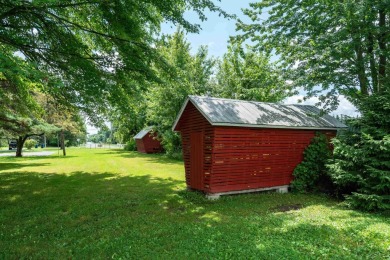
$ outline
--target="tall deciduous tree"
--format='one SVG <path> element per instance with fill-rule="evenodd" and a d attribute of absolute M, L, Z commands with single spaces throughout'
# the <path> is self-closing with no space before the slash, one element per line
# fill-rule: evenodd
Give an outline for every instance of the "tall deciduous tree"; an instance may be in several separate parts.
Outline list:
<path fill-rule="evenodd" d="M 146 118 L 146 96 L 147 88 L 148 84 L 142 85 L 134 83 L 133 89 L 129 96 L 127 97 L 126 101 L 122 103 L 123 108 L 114 107 L 109 114 L 109 119 L 112 125 L 113 132 L 113 136 L 118 142 L 123 143 L 127 142 L 135 135 L 145 126 Z"/>
<path fill-rule="evenodd" d="M 253 51 L 249 48 L 245 50 L 242 47 L 240 43 L 230 43 L 227 52 L 219 63 L 216 76 L 217 82 L 217 95 L 221 97 L 237 99 L 276 102 L 281 100 L 292 93 L 290 87 L 281 76 L 281 72 L 275 65 L 271 64 L 267 56 L 259 52 Z"/>
<path fill-rule="evenodd" d="M 163 140 L 163 144 L 168 153 L 172 153 L 179 150 L 180 146 L 180 139 L 178 135 L 172 132 L 171 127 L 183 103 L 188 95 L 205 95 L 214 91 L 210 82 L 210 78 L 213 73 L 213 68 L 215 63 L 214 59 L 208 57 L 207 47 L 201 47 L 194 56 L 190 54 L 190 44 L 186 41 L 185 36 L 183 31 L 179 29 L 175 34 L 160 42 L 157 48 L 173 68 L 172 73 L 167 73 L 161 69 L 158 76 L 162 79 L 162 83 L 154 84 L 149 88 L 147 96 L 147 121 L 151 124 L 155 125 Z"/>
<path fill-rule="evenodd" d="M 358 1 L 351 0 L 339 1 L 302 1 L 288 0 L 286 1 L 262 1 L 250 4 L 251 8 L 243 11 L 254 22 L 247 24 L 239 20 L 237 29 L 242 31 L 241 39 L 249 39 L 254 42 L 257 48 L 276 55 L 280 59 L 281 65 L 286 71 L 287 78 L 293 81 L 294 87 L 302 87 L 307 90 L 309 96 L 320 95 L 320 100 L 330 107 L 337 105 L 337 95 L 342 94 L 358 106 L 365 97 L 375 93 L 382 93 L 385 88 L 389 88 L 389 48 L 388 44 L 390 40 L 390 5 L 389 1 L 364 0 Z M 262 18 L 263 13 L 267 13 L 267 19 Z"/>

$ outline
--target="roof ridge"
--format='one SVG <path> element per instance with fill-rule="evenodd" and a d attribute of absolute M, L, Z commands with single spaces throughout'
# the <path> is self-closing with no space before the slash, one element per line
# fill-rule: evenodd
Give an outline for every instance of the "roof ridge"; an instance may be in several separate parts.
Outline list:
<path fill-rule="evenodd" d="M 236 99 L 222 98 L 206 96 L 193 95 L 189 95 L 190 98 L 194 97 L 199 98 L 204 98 L 208 99 L 221 100 L 239 102 L 255 103 L 270 104 L 284 106 L 307 106 L 314 107 L 318 109 L 317 107 L 313 105 L 301 104 L 282 104 L 275 102 L 267 102 L 251 100 L 244 100 Z"/>

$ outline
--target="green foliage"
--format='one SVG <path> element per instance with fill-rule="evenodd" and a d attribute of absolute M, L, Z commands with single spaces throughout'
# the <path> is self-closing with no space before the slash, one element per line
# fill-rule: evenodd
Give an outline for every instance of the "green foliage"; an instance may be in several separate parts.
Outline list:
<path fill-rule="evenodd" d="M 33 139 L 28 139 L 30 140 L 26 140 L 24 144 L 25 147 L 29 150 L 31 150 L 37 143 L 37 141 Z"/>
<path fill-rule="evenodd" d="M 334 160 L 328 166 L 330 174 L 338 190 L 338 193 L 346 197 L 346 202 L 352 207 L 370 211 L 379 210 L 390 210 L 390 120 L 388 116 L 390 113 L 390 97 L 387 91 L 382 95 L 374 95 L 366 99 L 364 103 L 361 107 L 363 114 L 362 118 L 356 122 L 360 127 L 360 131 L 347 131 L 334 140 Z"/>
<path fill-rule="evenodd" d="M 343 1 L 261 1 L 253 4 L 243 12 L 253 20 L 249 24 L 238 20 L 237 29 L 244 33 L 236 38 L 241 42 L 249 38 L 255 44 L 254 48 L 278 56 L 285 80 L 290 80 L 293 87 L 307 91 L 307 97 L 319 96 L 319 101 L 325 105 L 325 109 L 334 109 L 338 104 L 339 94 L 345 95 L 362 113 L 362 119 L 357 121 L 360 131 L 345 133 L 334 141 L 334 161 L 329 164 L 329 171 L 338 192 L 345 195 L 348 203 L 352 206 L 368 210 L 389 209 L 389 151 L 388 142 L 390 131 L 390 89 L 389 80 L 390 74 L 388 62 L 390 58 L 389 41 L 389 30 L 390 6 L 387 1 L 372 1 L 368 0 L 358 1 L 349 0 Z M 266 20 L 262 15 L 265 11 L 268 15 Z"/>
<path fill-rule="evenodd" d="M 318 190 L 323 190 L 325 184 L 329 184 L 328 178 L 326 172 L 325 164 L 331 156 L 331 151 L 329 146 L 329 142 L 326 135 L 320 133 L 315 136 L 312 140 L 308 147 L 304 150 L 304 158 L 302 162 L 295 168 L 293 173 L 294 179 L 291 184 L 293 190 L 300 192 L 308 192 Z"/>
<path fill-rule="evenodd" d="M 212 86 L 209 80 L 213 72 L 213 68 L 214 60 L 207 57 L 207 47 L 201 47 L 195 55 L 191 55 L 190 50 L 190 44 L 186 41 L 184 32 L 179 28 L 176 33 L 161 41 L 158 47 L 159 51 L 174 69 L 174 78 L 171 73 L 160 71 L 160 76 L 163 82 L 151 85 L 146 95 L 147 101 L 147 120 L 150 125 L 155 125 L 156 129 L 162 140 L 162 144 L 168 156 L 174 155 L 181 151 L 181 146 L 180 135 L 172 132 L 171 128 L 182 106 L 188 95 L 203 95 L 212 92 Z"/>
<path fill-rule="evenodd" d="M 106 1 L 59 0 L 45 1 L 0 0 L 0 78 L 14 85 L 15 95 L 25 102 L 31 99 L 29 92 L 32 84 L 40 84 L 59 101 L 68 105 L 76 105 L 84 111 L 95 124 L 99 119 L 99 115 L 106 113 L 110 105 L 119 107 L 132 90 L 134 82 L 159 81 L 155 68 L 169 70 L 169 66 L 154 47 L 159 36 L 161 23 L 168 22 L 178 25 L 190 32 L 199 32 L 201 26 L 189 22 L 182 16 L 186 10 L 193 10 L 203 22 L 206 18 L 203 13 L 206 9 L 217 12 L 226 17 L 230 17 L 210 0 L 191 0 L 187 1 L 175 0 L 161 1 L 157 0 L 145 1 L 138 0 Z M 3 98 L 4 88 L 0 88 L 0 99 L 8 102 L 0 106 L 12 105 L 12 101 Z M 45 77 L 34 77 L 42 71 Z M 28 73 L 18 73 L 18 71 L 27 71 Z M 15 57 L 16 52 L 22 58 Z M 24 70 L 25 65 L 28 69 Z"/>
<path fill-rule="evenodd" d="M 237 29 L 242 31 L 238 41 L 249 39 L 253 42 L 255 48 L 271 54 L 276 54 L 279 59 L 280 66 L 284 71 L 283 75 L 286 80 L 291 80 L 293 87 L 302 88 L 308 92 L 308 96 L 320 96 L 320 101 L 324 103 L 327 108 L 333 108 L 338 105 L 338 94 L 343 94 L 356 105 L 369 94 L 382 92 L 389 79 L 389 67 L 387 63 L 389 59 L 389 24 L 390 6 L 387 1 L 376 1 L 368 0 L 356 1 L 352 0 L 340 1 L 304 1 L 289 0 L 285 1 L 258 1 L 243 11 L 252 21 L 248 23 L 238 20 Z M 268 18 L 264 19 L 263 13 L 267 13 Z"/>
<path fill-rule="evenodd" d="M 45 134 L 50 134 L 56 132 L 60 130 L 59 128 L 40 119 L 34 118 L 18 118 L 12 123 L 16 124 L 19 122 L 23 122 L 22 126 L 21 124 L 19 128 L 20 129 L 15 129 L 13 134 L 14 134 L 18 136 L 16 156 L 19 157 L 23 156 L 22 155 L 22 149 L 26 140 L 31 137 L 36 136 L 41 136 Z"/>
<path fill-rule="evenodd" d="M 13 55 L 12 50 L 0 44 L 0 100 L 2 101 L 0 104 L 0 128 L 6 129 L 13 128 L 9 124 L 13 122 L 8 121 L 10 116 L 17 117 L 28 116 L 32 114 L 35 116 L 39 116 L 42 111 L 34 98 L 34 92 L 39 89 L 43 89 L 45 85 L 44 79 L 47 78 L 47 74 L 38 70 L 37 66 L 28 62 L 17 56 Z"/>
<path fill-rule="evenodd" d="M 178 160 L 182 160 L 183 159 L 181 143 L 180 134 L 169 129 L 170 130 L 166 130 L 164 134 L 162 135 L 164 139 L 161 142 L 163 146 L 167 156 L 170 158 Z"/>
<path fill-rule="evenodd" d="M 265 102 L 277 102 L 292 94 L 290 85 L 285 82 L 282 77 L 282 71 L 269 61 L 269 56 L 255 51 L 250 48 L 245 50 L 241 47 L 241 43 L 233 43 L 231 42 L 226 53 L 218 64 L 218 68 L 216 76 L 217 82 L 216 95 L 221 97 L 245 100 L 255 100 Z"/>
<path fill-rule="evenodd" d="M 145 108 L 147 112 L 146 120 L 150 125 L 154 125 L 162 140 L 162 144 L 168 156 L 177 158 L 181 157 L 181 144 L 180 135 L 172 132 L 171 128 L 181 107 L 188 95 L 210 95 L 222 97 L 267 101 L 273 102 L 280 101 L 291 93 L 285 83 L 280 76 L 280 72 L 270 63 L 267 57 L 248 50 L 245 54 L 239 46 L 231 45 L 228 52 L 218 66 L 215 81 L 213 77 L 216 60 L 207 57 L 207 47 L 201 47 L 194 56 L 190 54 L 190 45 L 185 38 L 184 32 L 179 28 L 175 34 L 162 39 L 158 46 L 159 52 L 174 69 L 170 74 L 159 69 L 159 77 L 163 82 L 149 86 L 146 94 L 147 104 Z"/>
<path fill-rule="evenodd" d="M 361 133 L 355 134 L 350 133 L 341 138 L 334 140 L 334 161 L 328 165 L 329 171 L 332 178 L 337 187 L 339 194 L 345 195 L 347 203 L 352 207 L 367 210 L 390 210 L 390 204 L 390 135 L 386 135 L 381 139 L 375 139 L 368 134 Z M 350 142 L 350 139 L 358 139 L 358 141 Z"/>
<path fill-rule="evenodd" d="M 55 156 L 41 157 L 37 160 L 0 157 L 0 209 L 1 259 L 146 259 L 210 259 L 240 259 L 244 258 L 265 259 L 387 259 L 389 254 L 390 230 L 390 219 L 388 215 L 361 212 L 340 207 L 337 202 L 328 197 L 309 194 L 293 194 L 261 193 L 236 196 L 222 196 L 219 201 L 209 201 L 201 193 L 186 191 L 183 162 L 168 159 L 163 155 L 149 155 L 118 150 L 70 148 L 67 152 L 73 156 L 63 158 Z M 297 210 L 282 212 L 280 208 L 290 208 L 298 204 Z"/>
<path fill-rule="evenodd" d="M 124 108 L 113 108 L 109 115 L 109 119 L 112 125 L 113 137 L 117 142 L 121 143 L 125 143 L 133 138 L 139 131 L 143 129 L 146 123 L 146 95 L 140 85 L 134 84 L 134 90 L 129 95 L 128 99 L 122 104 Z M 142 86 L 146 89 L 148 84 L 146 86 Z"/>
<path fill-rule="evenodd" d="M 124 147 L 124 150 L 127 151 L 136 151 L 137 149 L 136 142 L 133 138 L 131 139 L 127 142 L 126 143 Z"/>

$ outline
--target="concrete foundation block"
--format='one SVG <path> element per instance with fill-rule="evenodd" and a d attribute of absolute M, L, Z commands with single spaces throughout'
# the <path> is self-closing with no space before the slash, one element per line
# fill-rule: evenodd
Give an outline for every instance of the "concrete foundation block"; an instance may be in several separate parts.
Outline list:
<path fill-rule="evenodd" d="M 276 191 L 279 193 L 288 193 L 288 186 L 282 186 L 284 187 L 279 187 Z"/>
<path fill-rule="evenodd" d="M 255 192 L 264 191 L 268 191 L 273 190 L 279 193 L 288 193 L 288 185 L 283 185 L 285 186 L 279 186 L 269 187 L 254 189 L 243 190 L 233 191 L 224 192 L 216 193 L 212 193 L 206 194 L 206 197 L 210 200 L 217 200 L 223 195 L 227 195 L 242 194 Z"/>
<path fill-rule="evenodd" d="M 206 194 L 206 198 L 210 200 L 218 200 L 220 198 L 220 194 Z"/>

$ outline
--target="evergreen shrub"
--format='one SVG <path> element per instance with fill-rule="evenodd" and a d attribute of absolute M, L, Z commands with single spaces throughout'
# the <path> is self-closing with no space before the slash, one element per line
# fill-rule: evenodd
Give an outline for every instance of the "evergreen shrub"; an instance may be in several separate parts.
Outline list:
<path fill-rule="evenodd" d="M 337 192 L 345 198 L 348 205 L 354 208 L 369 211 L 390 210 L 390 94 L 388 90 L 381 93 L 365 98 L 359 108 L 362 113 L 362 117 L 354 122 L 358 127 L 359 131 L 346 131 L 334 140 L 334 159 L 327 165 L 331 178 L 336 186 Z"/>
<path fill-rule="evenodd" d="M 301 192 L 302 193 L 314 191 L 323 191 L 324 189 L 328 189 L 331 184 L 330 178 L 327 174 L 325 165 L 331 156 L 331 152 L 329 144 L 327 137 L 323 134 L 319 133 L 318 132 L 304 152 L 304 158 L 302 162 L 296 167 L 293 173 L 294 179 L 291 184 L 293 191 Z"/>

